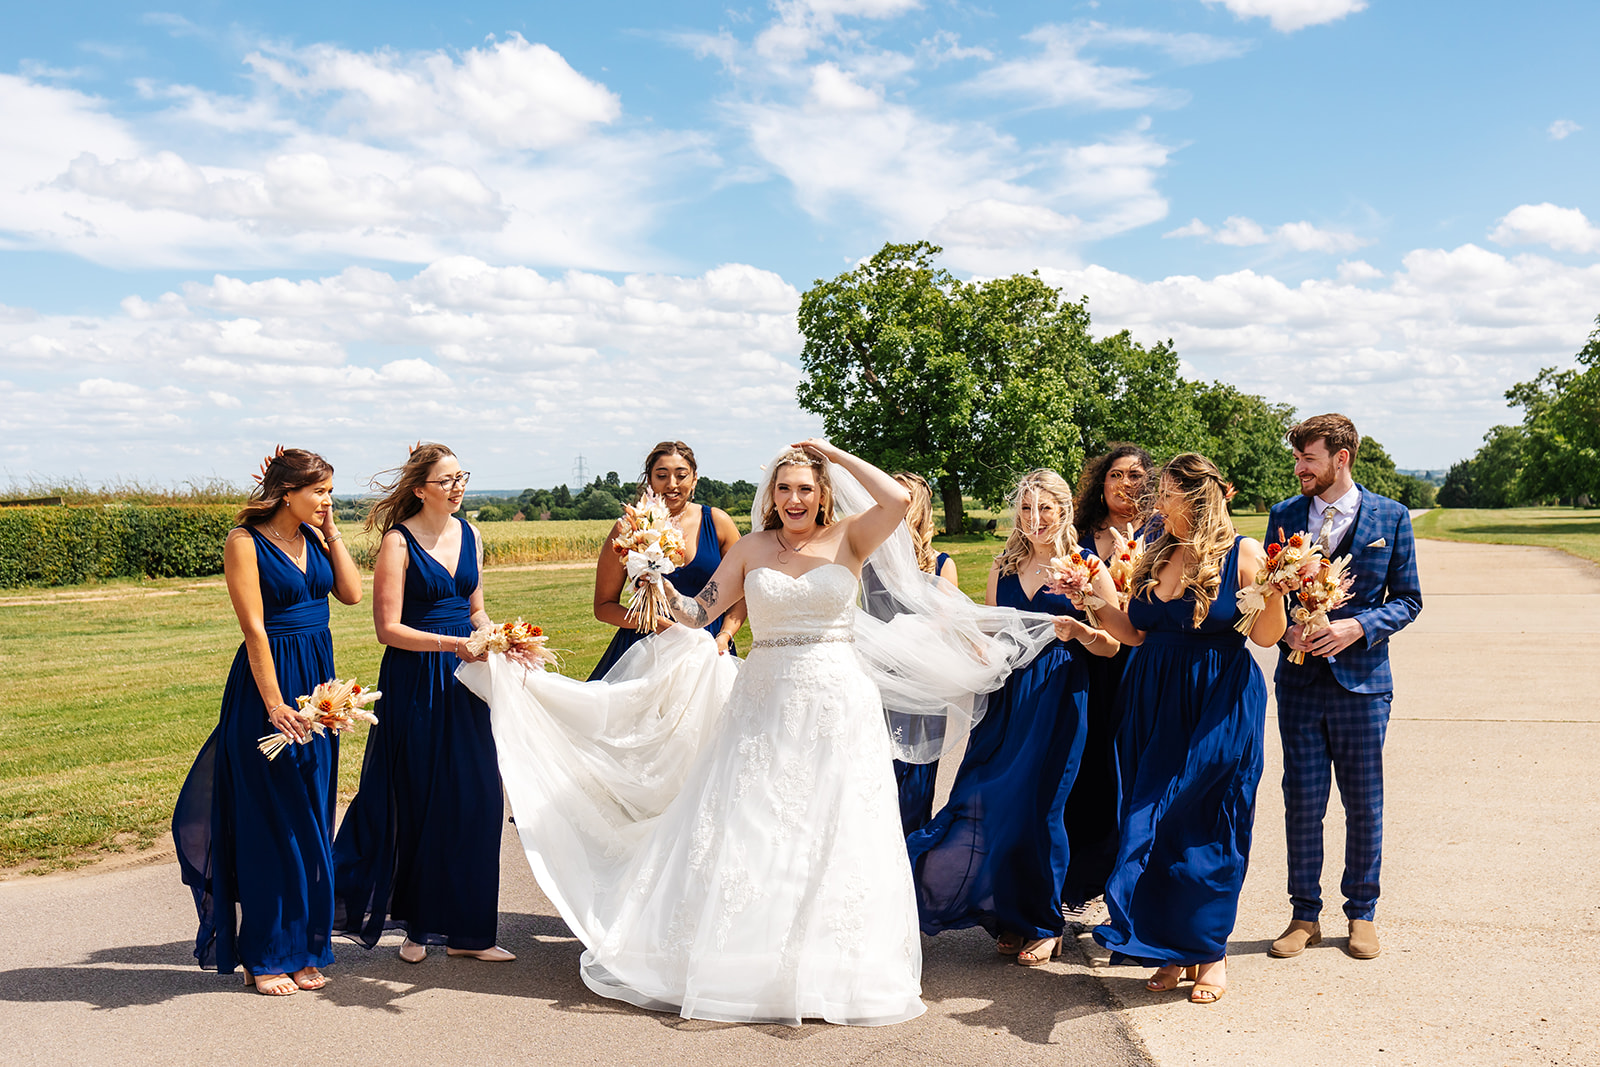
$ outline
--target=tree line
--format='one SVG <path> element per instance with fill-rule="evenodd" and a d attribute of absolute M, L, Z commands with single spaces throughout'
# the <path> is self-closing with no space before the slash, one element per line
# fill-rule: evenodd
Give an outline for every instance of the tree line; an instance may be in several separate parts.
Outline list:
<path fill-rule="evenodd" d="M 1452 465 L 1439 492 L 1439 503 L 1451 507 L 1496 508 L 1553 503 L 1590 507 L 1600 498 L 1600 319 L 1597 315 L 1596 327 L 1575 357 L 1580 369 L 1543 368 L 1531 381 L 1518 383 L 1505 393 L 1509 406 L 1523 410 L 1521 425 L 1499 425 L 1489 430 L 1475 456 Z"/>
<path fill-rule="evenodd" d="M 516 496 L 499 497 L 471 495 L 468 500 L 477 510 L 477 521 L 484 522 L 515 520 L 519 515 L 526 520 L 615 519 L 621 517 L 623 503 L 633 503 L 638 497 L 642 484 L 633 481 L 623 482 L 616 471 L 612 471 L 584 486 L 575 493 L 565 484 L 549 488 L 528 488 Z M 694 496 L 696 502 L 718 507 L 735 516 L 748 514 L 756 491 L 754 483 L 741 479 L 730 483 L 704 476 L 698 479 Z"/>
<path fill-rule="evenodd" d="M 1086 299 L 1073 303 L 1033 273 L 965 283 L 937 264 L 938 245 L 891 243 L 852 271 L 816 283 L 802 296 L 799 318 L 805 376 L 797 392 L 800 406 L 822 417 L 829 438 L 885 469 L 919 472 L 938 488 L 949 532 L 966 529 L 963 494 L 993 505 L 1006 495 L 1024 470 L 1049 466 L 1075 481 L 1085 461 L 1119 442 L 1138 442 L 1159 461 L 1190 450 L 1212 458 L 1236 488 L 1234 506 L 1260 510 L 1299 492 L 1284 434 L 1296 420 L 1295 409 L 1225 383 L 1186 380 L 1171 340 L 1145 347 L 1127 331 L 1095 339 Z M 1357 482 L 1412 507 L 1432 507 L 1435 489 L 1423 479 L 1400 473 L 1379 442 L 1364 437 L 1354 471 Z"/>

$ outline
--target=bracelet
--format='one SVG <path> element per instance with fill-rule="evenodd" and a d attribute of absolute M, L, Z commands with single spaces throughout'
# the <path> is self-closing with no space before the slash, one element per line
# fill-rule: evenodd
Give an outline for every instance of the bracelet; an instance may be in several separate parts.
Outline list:
<path fill-rule="evenodd" d="M 441 653 L 443 652 L 442 637 L 436 633 L 436 650 Z"/>
<path fill-rule="evenodd" d="M 327 538 L 327 543 L 330 545 L 343 539 L 342 533 L 336 531 L 333 536 Z"/>

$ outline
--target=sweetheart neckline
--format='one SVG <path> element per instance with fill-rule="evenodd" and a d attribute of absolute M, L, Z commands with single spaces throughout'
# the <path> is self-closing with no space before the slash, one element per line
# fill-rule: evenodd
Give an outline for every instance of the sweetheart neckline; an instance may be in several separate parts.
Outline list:
<path fill-rule="evenodd" d="M 791 575 L 775 567 L 763 565 L 752 569 L 749 573 L 752 575 L 760 571 L 767 571 L 781 575 L 793 581 L 797 581 L 806 576 L 830 567 L 838 567 L 845 570 L 854 579 L 859 581 L 859 577 L 845 565 L 833 560 L 819 566 L 811 568 L 799 575 Z"/>

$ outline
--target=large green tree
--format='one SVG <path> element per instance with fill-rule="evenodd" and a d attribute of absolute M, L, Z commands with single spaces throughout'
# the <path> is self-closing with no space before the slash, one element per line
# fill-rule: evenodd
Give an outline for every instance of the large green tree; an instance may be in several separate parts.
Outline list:
<path fill-rule="evenodd" d="M 964 529 L 963 492 L 991 501 L 1000 498 L 1024 469 L 1083 459 L 1073 418 L 1078 386 L 1085 376 L 1089 318 L 1082 305 L 1068 302 L 1035 275 L 1019 275 L 976 283 L 962 283 L 936 264 L 939 247 L 920 242 L 888 245 L 858 267 L 829 281 L 818 280 L 802 297 L 798 320 L 803 339 L 802 362 L 806 375 L 796 393 L 801 406 L 823 417 L 826 433 L 839 444 L 888 469 L 903 468 L 929 476 L 939 487 L 949 531 Z"/>
<path fill-rule="evenodd" d="M 1206 443 L 1195 449 L 1211 457 L 1236 490 L 1234 508 L 1250 507 L 1260 511 L 1299 492 L 1299 484 L 1293 473 L 1294 459 L 1284 437 L 1294 422 L 1295 410 L 1292 405 L 1274 404 L 1257 395 L 1245 393 L 1221 381 L 1192 386 L 1193 405 L 1202 424 Z"/>

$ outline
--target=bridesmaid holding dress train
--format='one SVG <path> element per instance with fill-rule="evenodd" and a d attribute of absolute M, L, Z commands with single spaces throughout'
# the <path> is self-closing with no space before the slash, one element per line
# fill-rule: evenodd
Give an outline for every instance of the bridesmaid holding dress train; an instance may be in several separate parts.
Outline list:
<path fill-rule="evenodd" d="M 224 570 L 230 599 L 244 635 L 224 688 L 218 725 L 202 748 L 180 792 L 171 823 L 182 879 L 193 891 L 199 922 L 194 953 L 202 966 L 226 974 L 243 965 L 246 983 L 264 995 L 283 996 L 327 984 L 320 969 L 332 963 L 331 932 L 333 913 L 331 839 L 337 784 L 337 737 L 313 736 L 289 703 L 335 676 L 327 598 L 330 592 L 345 604 L 359 603 L 362 581 L 332 517 L 333 467 L 313 452 L 281 448 L 264 463 L 259 482 L 224 544 Z M 260 738 L 279 731 L 298 740 L 270 761 L 256 748 Z"/>
<path fill-rule="evenodd" d="M 469 476 L 445 445 L 426 443 L 416 446 L 366 520 L 382 534 L 374 571 L 374 620 L 378 639 L 386 646 L 380 670 L 377 722 L 369 736 L 359 788 L 339 829 L 334 848 L 340 928 L 374 947 L 387 926 L 401 926 L 408 933 L 398 952 L 407 963 L 422 963 L 428 945 L 443 943 L 449 955 L 502 963 L 516 958 L 496 943 L 503 806 L 496 750 L 486 705 L 455 679 L 456 665 L 481 659 L 465 647 L 474 628 L 490 624 L 483 605 L 480 537 L 459 512 Z"/>

